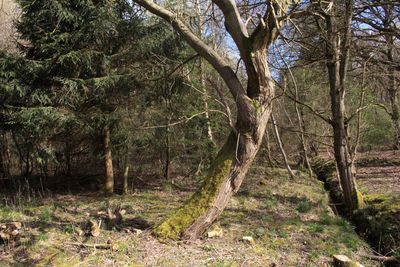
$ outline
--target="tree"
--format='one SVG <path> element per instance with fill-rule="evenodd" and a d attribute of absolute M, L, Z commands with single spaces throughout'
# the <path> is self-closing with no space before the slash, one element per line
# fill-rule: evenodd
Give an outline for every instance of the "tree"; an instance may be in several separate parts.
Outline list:
<path fill-rule="evenodd" d="M 17 28 L 23 42 L 19 44 L 24 55 L 24 61 L 38 66 L 31 72 L 33 78 L 28 80 L 23 78 L 22 74 L 15 75 L 15 79 L 26 89 L 25 96 L 31 103 L 21 101 L 21 111 L 26 112 L 40 108 L 53 107 L 55 112 L 66 113 L 71 115 L 75 113 L 81 115 L 75 117 L 85 121 L 83 113 L 93 121 L 92 117 L 98 114 L 101 116 L 109 114 L 113 99 L 106 96 L 114 95 L 121 88 L 131 89 L 127 82 L 129 74 L 116 65 L 115 58 L 124 43 L 121 39 L 118 30 L 122 19 L 118 17 L 118 2 L 108 1 L 51 1 L 43 0 L 39 1 L 21 0 L 17 2 L 21 8 L 21 17 L 17 24 Z M 112 191 L 112 171 L 111 156 L 109 139 L 110 131 L 104 131 L 104 149 L 106 174 L 105 187 L 107 192 Z M 31 150 L 27 150 L 26 164 L 28 173 Z M 103 128 L 109 129 L 109 125 L 100 125 L 98 132 L 103 132 Z M 107 118 L 103 122 L 108 122 Z M 69 159 L 69 155 L 65 156 Z"/>
<path fill-rule="evenodd" d="M 280 27 L 284 20 L 289 6 L 288 1 L 271 1 L 266 3 L 264 14 L 259 16 L 257 25 L 250 31 L 247 23 L 243 22 L 239 9 L 235 1 L 230 0 L 212 1 L 220 9 L 224 17 L 226 30 L 232 38 L 237 48 L 244 65 L 247 78 L 247 85 L 245 86 L 227 60 L 197 36 L 192 31 L 177 14 L 149 0 L 137 0 L 136 2 L 154 14 L 166 20 L 186 40 L 188 44 L 216 70 L 224 81 L 230 92 L 235 102 L 237 110 L 236 124 L 232 126 L 231 132 L 225 143 L 212 163 L 207 175 L 201 187 L 185 204 L 170 215 L 154 229 L 155 234 L 163 238 L 176 238 L 193 239 L 203 233 L 205 229 L 217 219 L 226 206 L 232 194 L 238 191 L 247 171 L 259 150 L 272 107 L 272 101 L 274 97 L 274 86 L 271 74 L 266 60 L 268 53 L 269 45 L 277 39 Z"/>
<path fill-rule="evenodd" d="M 357 146 L 351 143 L 350 123 L 353 118 L 358 117 L 359 112 L 364 108 L 357 109 L 353 114 L 348 115 L 348 104 L 349 100 L 348 95 L 349 84 L 348 79 L 348 70 L 352 60 L 350 53 L 353 43 L 352 27 L 353 23 L 354 2 L 351 0 L 344 1 L 334 1 L 322 3 L 312 2 L 307 11 L 314 16 L 305 16 L 305 21 L 298 21 L 299 23 L 294 31 L 295 40 L 301 44 L 300 55 L 296 59 L 299 64 L 309 64 L 315 62 L 319 62 L 319 67 L 325 66 L 329 86 L 330 116 L 325 116 L 321 111 L 322 107 L 315 108 L 309 105 L 304 105 L 315 115 L 330 125 L 333 135 L 333 150 L 340 182 L 343 191 L 343 195 L 346 208 L 350 211 L 356 210 L 363 205 L 361 194 L 358 192 L 355 177 L 355 168 L 354 164 L 356 149 Z M 289 94 L 285 94 L 289 97 L 296 103 L 299 103 L 296 93 L 292 98 Z M 299 28 L 304 28 L 300 35 L 297 33 Z M 311 22 L 314 21 L 314 25 L 306 24 Z"/>
<path fill-rule="evenodd" d="M 324 34 L 325 32 L 325 47 L 326 67 L 327 67 L 330 91 L 332 119 L 330 121 L 333 130 L 334 146 L 334 152 L 340 183 L 342 188 L 346 207 L 351 211 L 358 209 L 363 205 L 361 194 L 358 192 L 355 177 L 353 171 L 354 163 L 350 154 L 352 152 L 349 142 L 350 137 L 348 131 L 349 117 L 346 116 L 345 98 L 346 94 L 346 83 L 352 39 L 351 24 L 352 26 L 353 8 L 354 4 L 352 0 L 347 0 L 343 4 L 334 1 L 330 11 L 321 10 L 325 20 Z M 345 15 L 339 21 L 338 17 L 339 12 Z"/>
<path fill-rule="evenodd" d="M 373 66 L 373 70 L 370 74 L 373 78 L 371 82 L 376 79 L 382 84 L 389 98 L 389 108 L 383 105 L 381 105 L 391 118 L 394 132 L 393 147 L 400 150 L 400 110 L 398 90 L 399 78 L 398 71 L 400 71 L 399 58 L 399 48 L 400 30 L 399 26 L 400 20 L 400 4 L 395 2 L 378 0 L 371 4 L 369 1 L 359 0 L 356 2 L 354 31 L 357 39 L 357 54 L 361 59 L 361 64 L 365 64 L 369 63 Z"/>

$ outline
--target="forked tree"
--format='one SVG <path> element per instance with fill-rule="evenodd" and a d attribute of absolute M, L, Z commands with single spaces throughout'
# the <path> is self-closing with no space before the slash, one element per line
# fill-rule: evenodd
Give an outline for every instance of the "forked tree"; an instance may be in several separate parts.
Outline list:
<path fill-rule="evenodd" d="M 353 0 L 347 0 L 345 1 L 332 1 L 332 5 L 327 10 L 321 9 L 320 11 L 325 23 L 325 29 L 322 31 L 325 36 L 325 56 L 330 90 L 330 94 L 332 118 L 330 121 L 332 127 L 335 159 L 340 183 L 342 188 L 344 201 L 346 208 L 350 211 L 357 210 L 363 206 L 362 194 L 358 191 L 355 176 L 355 172 L 354 161 L 351 156 L 352 151 L 350 146 L 349 123 L 352 116 L 347 117 L 345 99 L 347 91 L 347 75 L 350 57 L 350 51 L 352 43 L 352 35 L 351 28 L 353 16 L 353 9 L 354 5 Z M 319 28 L 324 29 L 321 25 Z M 342 17 L 338 16 L 342 13 Z"/>
<path fill-rule="evenodd" d="M 267 123 L 270 117 L 274 95 L 274 84 L 267 61 L 270 44 L 276 40 L 279 34 L 279 29 L 292 11 L 296 9 L 296 1 L 278 0 L 263 1 L 251 6 L 258 7 L 264 14 L 259 14 L 255 17 L 243 17 L 235 0 L 213 0 L 212 4 L 217 6 L 223 15 L 226 30 L 233 40 L 245 68 L 246 81 L 241 80 L 229 63 L 229 59 L 225 58 L 194 33 L 186 23 L 174 12 L 150 0 L 136 0 L 137 3 L 152 13 L 166 20 L 186 41 L 195 51 L 211 65 L 224 81 L 237 107 L 236 123 L 231 127 L 231 131 L 225 143 L 212 163 L 202 185 L 194 195 L 182 206 L 170 214 L 165 220 L 155 227 L 154 233 L 161 238 L 184 239 L 194 239 L 203 233 L 219 216 L 226 206 L 230 198 L 239 188 L 260 147 Z M 245 6 L 250 3 L 244 0 L 240 6 Z M 252 23 L 244 23 L 245 18 L 247 22 L 252 21 Z"/>

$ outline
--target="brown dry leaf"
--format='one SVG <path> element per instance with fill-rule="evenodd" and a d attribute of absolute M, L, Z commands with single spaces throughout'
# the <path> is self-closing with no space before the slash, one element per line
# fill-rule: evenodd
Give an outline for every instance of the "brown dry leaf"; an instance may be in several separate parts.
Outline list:
<path fill-rule="evenodd" d="M 0 239 L 2 239 L 4 241 L 8 241 L 10 239 L 10 235 L 8 233 L 1 231 L 0 234 Z"/>
<path fill-rule="evenodd" d="M 75 231 L 79 236 L 83 236 L 85 234 L 83 230 L 79 228 L 76 228 Z"/>
<path fill-rule="evenodd" d="M 133 231 L 134 231 L 136 235 L 138 235 L 142 234 L 142 230 L 138 229 L 133 229 Z"/>
<path fill-rule="evenodd" d="M 17 229 L 21 229 L 22 227 L 22 223 L 20 222 L 14 222 L 10 223 L 13 227 Z"/>
<path fill-rule="evenodd" d="M 100 235 L 100 222 L 98 225 L 96 221 L 92 220 L 89 221 L 91 230 L 90 233 L 93 237 L 96 237 Z"/>
<path fill-rule="evenodd" d="M 16 236 L 19 234 L 19 231 L 16 229 L 12 231 L 11 230 L 10 235 L 15 237 Z"/>
<path fill-rule="evenodd" d="M 119 213 L 122 215 L 125 215 L 126 214 L 126 210 L 125 209 L 121 209 L 120 211 L 119 209 Z"/>

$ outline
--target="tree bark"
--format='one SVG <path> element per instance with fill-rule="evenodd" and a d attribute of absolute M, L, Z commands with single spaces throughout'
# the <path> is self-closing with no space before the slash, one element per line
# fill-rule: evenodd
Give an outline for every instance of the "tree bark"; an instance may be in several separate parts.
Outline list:
<path fill-rule="evenodd" d="M 330 92 L 332 119 L 331 124 L 333 129 L 334 147 L 334 154 L 340 182 L 343 192 L 346 208 L 350 211 L 356 210 L 362 206 L 362 198 L 360 193 L 358 192 L 349 149 L 348 123 L 346 117 L 345 103 L 347 67 L 349 59 L 350 46 L 351 42 L 351 27 L 353 0 L 347 0 L 345 3 L 346 12 L 345 17 L 345 28 L 343 32 L 344 40 L 340 41 L 340 33 L 338 30 L 335 14 L 325 16 L 327 36 L 326 53 L 326 64 L 328 72 Z"/>
<path fill-rule="evenodd" d="M 394 131 L 394 136 L 393 145 L 394 149 L 400 149 L 400 123 L 399 121 L 400 117 L 400 113 L 398 99 L 398 91 L 396 85 L 396 79 L 394 67 L 390 66 L 389 69 L 389 83 L 388 92 L 390 101 L 391 109 L 390 113 Z M 388 61 L 394 65 L 393 48 L 394 44 L 392 36 L 389 36 L 386 38 L 389 46 L 387 53 Z"/>
<path fill-rule="evenodd" d="M 110 130 L 108 127 L 104 127 L 103 132 L 103 139 L 104 159 L 105 174 L 104 189 L 105 193 L 110 194 L 114 193 L 114 180 L 113 169 L 112 156 L 110 144 Z"/>
<path fill-rule="evenodd" d="M 128 192 L 128 183 L 129 171 L 129 167 L 128 156 L 125 157 L 125 158 L 123 178 L 123 194 L 127 194 Z"/>
<path fill-rule="evenodd" d="M 170 144 L 170 135 L 169 126 L 166 127 L 165 146 L 165 154 L 164 169 L 164 173 L 163 173 L 165 181 L 170 179 L 170 165 L 171 161 L 170 156 L 171 149 Z M 169 125 L 171 120 L 169 117 L 167 126 L 168 125 Z"/>

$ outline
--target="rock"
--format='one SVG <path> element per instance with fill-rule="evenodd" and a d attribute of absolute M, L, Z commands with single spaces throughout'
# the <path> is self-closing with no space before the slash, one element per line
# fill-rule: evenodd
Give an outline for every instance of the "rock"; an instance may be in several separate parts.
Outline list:
<path fill-rule="evenodd" d="M 344 255 L 334 255 L 333 258 L 333 266 L 336 267 L 364 267 L 363 265 L 355 261 L 352 261 L 351 259 Z"/>

